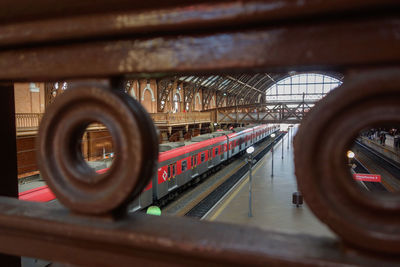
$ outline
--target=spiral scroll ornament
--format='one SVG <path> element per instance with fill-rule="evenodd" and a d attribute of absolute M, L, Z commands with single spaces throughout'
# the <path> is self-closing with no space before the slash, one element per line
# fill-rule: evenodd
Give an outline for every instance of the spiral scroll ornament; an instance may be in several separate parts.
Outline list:
<path fill-rule="evenodd" d="M 400 68 L 389 69 L 372 71 L 350 75 L 346 78 L 346 82 L 340 87 L 332 91 L 311 110 L 302 122 L 294 141 L 295 155 L 295 171 L 300 189 L 304 196 L 305 200 L 317 217 L 326 224 L 347 243 L 360 248 L 388 253 L 400 253 L 400 194 L 374 194 L 361 189 L 352 178 L 347 163 L 346 153 L 362 129 L 373 127 L 383 123 L 400 123 Z"/>
<path fill-rule="evenodd" d="M 129 202 L 139 195 L 149 182 L 155 171 L 157 162 L 158 150 L 158 139 L 152 120 L 142 106 L 122 90 L 113 90 L 108 85 L 99 83 L 78 83 L 67 90 L 48 107 L 41 123 L 37 145 L 37 155 L 39 168 L 44 179 L 59 201 L 73 211 L 86 214 L 104 214 L 124 211 Z M 95 121 L 104 124 L 108 129 L 113 139 L 115 156 L 113 163 L 108 171 L 102 174 L 98 174 L 86 164 L 82 155 L 79 141 L 87 126 Z"/>

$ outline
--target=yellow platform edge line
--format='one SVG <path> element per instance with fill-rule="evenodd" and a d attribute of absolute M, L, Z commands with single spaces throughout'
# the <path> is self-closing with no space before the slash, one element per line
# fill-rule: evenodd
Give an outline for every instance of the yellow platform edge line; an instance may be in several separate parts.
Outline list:
<path fill-rule="evenodd" d="M 235 189 L 235 190 L 228 198 L 216 211 L 210 218 L 209 221 L 214 221 L 221 213 L 226 207 L 241 190 L 244 186 L 248 184 L 249 176 L 249 174 L 247 174 L 247 176 L 240 186 Z M 260 167 L 264 165 L 266 161 L 263 161 L 261 164 L 256 167 L 253 171 L 254 175 L 257 172 Z"/>

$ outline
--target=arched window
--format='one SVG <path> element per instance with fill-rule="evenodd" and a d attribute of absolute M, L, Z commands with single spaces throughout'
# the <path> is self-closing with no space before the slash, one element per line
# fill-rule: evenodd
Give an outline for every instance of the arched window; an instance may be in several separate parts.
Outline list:
<path fill-rule="evenodd" d="M 213 96 L 210 102 L 210 107 L 208 108 L 215 108 L 216 106 L 215 97 Z"/>
<path fill-rule="evenodd" d="M 131 95 L 134 99 L 136 99 L 136 95 L 134 85 L 134 83 L 137 83 L 138 85 L 138 81 L 130 80 L 131 81 L 127 81 L 126 88 L 126 92 Z"/>
<path fill-rule="evenodd" d="M 58 91 L 58 89 L 62 90 L 66 90 L 68 87 L 68 83 L 66 82 L 56 82 L 54 85 L 54 86 Z"/>
<path fill-rule="evenodd" d="M 53 87 L 51 91 L 51 94 L 53 98 L 60 94 L 65 90 L 68 88 L 68 83 L 66 82 L 57 82 L 53 84 Z"/>
<path fill-rule="evenodd" d="M 174 113 L 179 112 L 180 100 L 180 95 L 177 93 L 176 93 L 173 98 L 174 107 L 173 110 Z"/>
<path fill-rule="evenodd" d="M 201 99 L 199 93 L 197 93 L 195 97 L 195 109 L 196 111 L 200 111 L 201 109 Z"/>
<path fill-rule="evenodd" d="M 331 76 L 313 73 L 305 73 L 303 74 L 297 74 L 283 79 L 279 81 L 267 89 L 266 94 L 266 98 L 267 102 L 280 102 L 309 100 L 318 100 L 325 96 L 328 92 L 342 84 L 341 81 Z"/>

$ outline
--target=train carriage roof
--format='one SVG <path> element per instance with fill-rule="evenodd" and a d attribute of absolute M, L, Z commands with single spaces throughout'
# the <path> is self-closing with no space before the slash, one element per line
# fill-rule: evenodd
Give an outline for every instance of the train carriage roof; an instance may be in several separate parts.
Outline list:
<path fill-rule="evenodd" d="M 219 131 L 211 133 L 201 135 L 194 137 L 189 141 L 185 142 L 176 142 L 165 143 L 160 145 L 160 149 L 159 162 L 160 162 L 200 149 L 214 144 L 226 140 L 226 135 L 230 138 L 251 132 L 253 128 L 257 128 L 262 127 L 267 125 L 261 125 L 257 126 L 253 125 L 250 127 L 238 127 L 230 131 Z"/>

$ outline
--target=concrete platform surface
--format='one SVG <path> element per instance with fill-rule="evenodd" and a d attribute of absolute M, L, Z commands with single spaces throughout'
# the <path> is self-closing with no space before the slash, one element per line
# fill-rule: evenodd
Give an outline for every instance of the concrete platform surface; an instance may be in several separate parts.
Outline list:
<path fill-rule="evenodd" d="M 249 178 L 247 174 L 243 182 L 230 192 L 207 216 L 205 220 L 225 222 L 259 227 L 263 229 L 289 233 L 306 234 L 317 236 L 335 237 L 335 234 L 331 231 L 315 217 L 305 203 L 298 208 L 292 204 L 292 193 L 298 190 L 294 173 L 293 148 L 291 142 L 288 150 L 287 141 L 289 137 L 287 133 L 283 140 L 283 151 L 284 157 L 282 160 L 282 141 L 276 144 L 274 148 L 273 158 L 274 166 L 274 176 L 271 177 L 271 164 L 272 153 L 270 152 L 260 161 L 253 168 L 252 196 L 252 211 L 253 217 L 248 217 L 249 205 Z M 292 133 L 289 138 L 292 139 Z"/>

